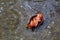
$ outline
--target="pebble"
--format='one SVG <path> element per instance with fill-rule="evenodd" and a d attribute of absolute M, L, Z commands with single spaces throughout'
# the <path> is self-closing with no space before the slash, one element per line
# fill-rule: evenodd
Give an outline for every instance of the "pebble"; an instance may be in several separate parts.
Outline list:
<path fill-rule="evenodd" d="M 22 40 L 23 40 L 23 38 L 19 39 Z"/>
<path fill-rule="evenodd" d="M 54 24 L 54 21 L 52 21 L 52 24 Z"/>
<path fill-rule="evenodd" d="M 47 28 L 51 28 L 49 25 Z"/>
<path fill-rule="evenodd" d="M 0 7 L 0 14 L 2 12 L 3 8 L 4 7 Z"/>
<path fill-rule="evenodd" d="M 1 14 L 1 9 L 0 12 Z"/>
<path fill-rule="evenodd" d="M 3 10 L 3 7 L 1 7 L 0 10 Z"/>
<path fill-rule="evenodd" d="M 19 7 L 24 7 L 22 5 Z"/>
<path fill-rule="evenodd" d="M 16 36 L 16 40 L 17 39 L 20 37 Z"/>
<path fill-rule="evenodd" d="M 49 33 L 50 34 L 51 34 L 50 30 Z"/>
<path fill-rule="evenodd" d="M 14 3 L 10 1 L 9 3 L 11 4 Z"/>
<path fill-rule="evenodd" d="M 49 31 L 48 34 L 49 35 L 52 33 Z"/>
<path fill-rule="evenodd" d="M 43 8 L 46 8 L 46 5 L 43 5 Z"/>
<path fill-rule="evenodd" d="M 0 3 L 3 5 L 4 3 L 5 2 Z"/>
<path fill-rule="evenodd" d="M 55 2 L 58 4 L 60 2 Z"/>
<path fill-rule="evenodd" d="M 21 12 L 18 13 L 21 14 Z"/>
<path fill-rule="evenodd" d="M 13 9 L 13 6 L 11 6 L 10 9 Z"/>

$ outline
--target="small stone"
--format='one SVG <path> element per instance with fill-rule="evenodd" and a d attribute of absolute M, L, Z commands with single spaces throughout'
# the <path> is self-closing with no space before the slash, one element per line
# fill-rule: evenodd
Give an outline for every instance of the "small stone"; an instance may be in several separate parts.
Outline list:
<path fill-rule="evenodd" d="M 34 31 L 33 34 L 36 34 Z"/>
<path fill-rule="evenodd" d="M 15 35 L 17 33 L 15 30 Z"/>
<path fill-rule="evenodd" d="M 0 3 L 3 5 L 4 3 L 5 2 Z"/>
<path fill-rule="evenodd" d="M 23 38 L 19 39 L 22 40 L 23 40 Z"/>
<path fill-rule="evenodd" d="M 60 2 L 55 2 L 58 4 Z"/>
<path fill-rule="evenodd" d="M 47 28 L 51 28 L 49 25 Z"/>
<path fill-rule="evenodd" d="M 44 9 L 46 5 L 43 5 L 43 7 Z"/>
<path fill-rule="evenodd" d="M 2 13 L 0 13 L 0 16 L 2 16 Z M 5 22 L 5 24 L 6 24 L 6 23 Z"/>
<path fill-rule="evenodd" d="M 2 32 L 3 35 L 6 33 Z"/>
<path fill-rule="evenodd" d="M 52 33 L 49 31 L 48 34 L 49 35 Z"/>
<path fill-rule="evenodd" d="M 1 9 L 0 12 L 1 14 Z"/>
<path fill-rule="evenodd" d="M 12 9 L 14 7 L 12 6 L 9 8 Z"/>
<path fill-rule="evenodd" d="M 3 7 L 1 7 L 0 10 L 3 10 Z"/>
<path fill-rule="evenodd" d="M 24 6 L 19 6 L 22 7 Z"/>
<path fill-rule="evenodd" d="M 11 4 L 14 3 L 10 1 L 9 3 Z"/>
<path fill-rule="evenodd" d="M 54 24 L 54 21 L 52 21 L 52 24 Z"/>
<path fill-rule="evenodd" d="M 42 5 L 45 7 L 47 5 Z"/>
<path fill-rule="evenodd" d="M 21 12 L 18 13 L 21 14 Z"/>
<path fill-rule="evenodd" d="M 17 39 L 20 37 L 16 36 L 16 40 Z"/>
<path fill-rule="evenodd" d="M 15 19 L 18 17 L 14 16 Z"/>
<path fill-rule="evenodd" d="M 50 34 L 51 34 L 50 30 L 49 33 Z"/>

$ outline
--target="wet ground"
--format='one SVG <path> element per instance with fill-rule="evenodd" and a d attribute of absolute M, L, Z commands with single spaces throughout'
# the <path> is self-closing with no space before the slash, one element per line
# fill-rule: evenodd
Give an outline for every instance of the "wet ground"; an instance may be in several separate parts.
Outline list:
<path fill-rule="evenodd" d="M 0 40 L 60 40 L 60 0 L 0 0 Z M 39 27 L 34 30 L 34 31 L 33 33 L 30 29 L 28 30 L 26 29 L 26 25 L 30 17 L 36 14 L 39 10 L 40 11 L 43 13 L 44 17 L 44 22 L 41 26 L 40 24 Z"/>

